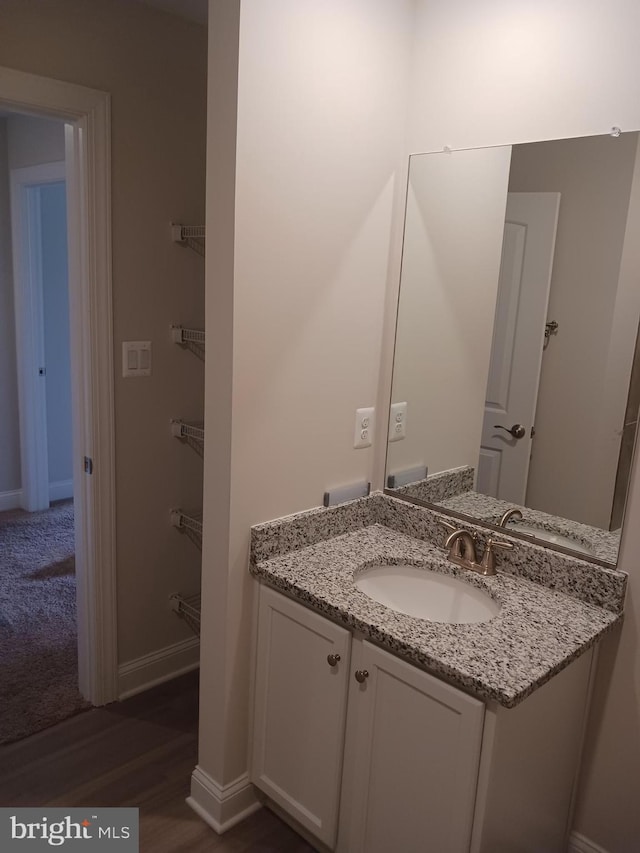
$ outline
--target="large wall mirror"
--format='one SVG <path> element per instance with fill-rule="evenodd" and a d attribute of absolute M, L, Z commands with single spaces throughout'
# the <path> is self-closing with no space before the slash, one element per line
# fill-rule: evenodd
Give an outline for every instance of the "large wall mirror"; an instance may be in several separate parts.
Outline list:
<path fill-rule="evenodd" d="M 616 563 L 640 403 L 640 352 L 637 345 L 640 308 L 640 178 L 639 133 L 626 133 L 481 149 L 413 155 L 410 162 L 387 453 L 386 486 L 395 495 L 431 505 L 455 514 L 607 564 Z"/>

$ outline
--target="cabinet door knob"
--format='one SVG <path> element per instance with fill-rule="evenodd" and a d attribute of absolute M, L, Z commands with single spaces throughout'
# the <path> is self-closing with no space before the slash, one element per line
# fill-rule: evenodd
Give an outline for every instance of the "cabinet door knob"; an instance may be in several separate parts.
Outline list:
<path fill-rule="evenodd" d="M 335 667 L 341 659 L 341 658 L 340 654 L 329 654 L 327 657 L 327 661 L 330 667 Z"/>
<path fill-rule="evenodd" d="M 369 674 L 367 670 L 356 670 L 355 674 L 355 678 L 357 682 L 362 684 L 368 678 Z"/>

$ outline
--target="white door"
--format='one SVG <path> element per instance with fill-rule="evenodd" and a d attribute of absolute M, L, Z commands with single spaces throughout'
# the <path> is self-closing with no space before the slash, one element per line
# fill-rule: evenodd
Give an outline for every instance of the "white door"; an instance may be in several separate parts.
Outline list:
<path fill-rule="evenodd" d="M 333 848 L 337 831 L 350 657 L 351 637 L 349 632 L 300 605 L 266 587 L 261 587 L 260 594 L 256 671 L 251 781 L 265 792 L 270 798 L 329 848 Z"/>
<path fill-rule="evenodd" d="M 60 187 L 64 203 L 65 161 L 11 170 L 11 203 L 14 276 L 14 294 L 19 397 L 22 482 L 22 507 L 30 512 L 49 508 L 49 500 L 70 496 L 72 488 L 71 430 L 67 277 L 66 266 L 66 211 L 62 230 L 59 234 L 54 231 L 58 224 L 51 215 L 43 217 L 43 194 Z M 48 443 L 50 425 L 54 426 L 53 434 L 65 444 L 62 450 L 65 486 L 67 491 L 50 495 L 51 471 Z M 56 266 L 62 266 L 63 288 L 57 280 L 50 281 L 45 300 L 44 280 L 52 272 L 52 245 L 60 242 Z M 47 406 L 47 355 L 53 355 L 54 374 L 49 389 L 50 398 Z M 54 459 L 54 476 L 58 471 L 58 460 Z M 50 322 L 46 335 L 45 312 Z M 63 349 L 67 357 L 58 358 Z M 66 330 L 60 328 L 61 322 L 66 323 Z M 47 239 L 43 239 L 46 221 Z M 53 384 L 56 392 L 51 399 Z M 61 449 L 56 441 L 56 451 Z"/>
<path fill-rule="evenodd" d="M 340 853 L 468 853 L 472 828 L 484 717 L 484 704 L 365 641 L 353 643 L 352 677 L 349 701 L 348 738 L 339 846 Z"/>
<path fill-rule="evenodd" d="M 504 239 L 485 410 L 478 466 L 477 491 L 520 505 L 524 504 L 539 383 L 560 201 L 560 193 L 508 193 Z"/>

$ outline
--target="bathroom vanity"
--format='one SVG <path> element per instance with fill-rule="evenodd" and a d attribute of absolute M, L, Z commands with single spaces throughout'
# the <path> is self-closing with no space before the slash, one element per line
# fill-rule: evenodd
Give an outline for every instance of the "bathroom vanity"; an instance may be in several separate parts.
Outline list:
<path fill-rule="evenodd" d="M 378 494 L 328 510 L 315 510 L 253 528 L 251 571 L 259 581 L 257 614 L 251 779 L 275 808 L 322 850 L 375 853 L 391 850 L 490 853 L 521 850 L 565 851 L 589 698 L 595 646 L 600 638 L 621 620 L 626 575 L 519 541 L 496 576 L 486 578 L 453 565 L 442 549 L 441 517 L 436 512 Z M 487 621 L 459 623 L 455 614 L 434 622 L 403 613 L 366 595 L 355 582 L 369 566 L 401 564 L 449 576 L 488 595 L 499 611 Z"/>

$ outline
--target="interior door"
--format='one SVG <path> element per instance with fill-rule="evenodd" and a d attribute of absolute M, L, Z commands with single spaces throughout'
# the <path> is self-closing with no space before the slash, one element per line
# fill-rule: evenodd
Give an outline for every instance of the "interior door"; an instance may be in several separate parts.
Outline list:
<path fill-rule="evenodd" d="M 488 383 L 478 468 L 477 491 L 520 505 L 524 504 L 541 367 L 560 200 L 560 193 L 508 193 L 505 228 Z"/>
<path fill-rule="evenodd" d="M 42 191 L 52 185 L 65 183 L 65 161 L 60 161 L 10 170 L 11 190 L 12 240 L 14 273 L 14 296 L 18 377 L 22 488 L 21 507 L 30 512 L 47 509 L 49 505 L 49 469 L 45 324 L 44 275 L 49 272 L 50 252 L 44 251 L 42 205 Z M 56 339 L 63 334 L 55 321 L 48 327 L 55 330 Z M 53 396 L 57 409 L 62 395 Z M 64 435 L 65 426 L 59 431 Z M 64 275 L 66 280 L 66 257 Z M 62 310 L 68 310 L 65 303 Z M 61 494 L 53 497 L 65 497 Z"/>

